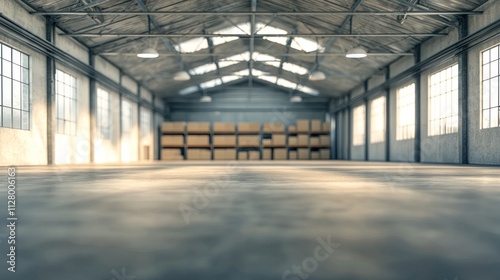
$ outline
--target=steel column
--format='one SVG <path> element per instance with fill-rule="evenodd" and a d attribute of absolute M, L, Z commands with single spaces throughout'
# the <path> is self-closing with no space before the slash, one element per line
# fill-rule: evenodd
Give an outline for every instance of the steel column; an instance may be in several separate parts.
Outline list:
<path fill-rule="evenodd" d="M 385 161 L 390 161 L 390 150 L 391 144 L 390 146 L 391 136 L 390 138 L 391 132 L 391 122 L 390 124 L 391 117 L 390 112 L 391 98 L 391 89 L 389 86 L 387 89 L 386 87 L 386 92 L 385 123 Z M 390 79 L 390 66 L 387 66 L 385 75 L 385 79 L 386 81 Z"/>
<path fill-rule="evenodd" d="M 97 125 L 97 118 L 96 114 L 97 108 L 97 85 L 96 80 L 93 76 L 89 76 L 89 103 L 90 125 L 90 132 L 89 136 L 90 146 L 90 162 L 93 163 L 95 162 L 95 141 Z M 89 64 L 93 69 L 95 66 L 95 57 L 96 57 L 93 53 L 89 52 Z"/>
<path fill-rule="evenodd" d="M 370 131 L 370 114 L 371 110 L 368 98 L 364 98 L 363 103 L 364 101 L 365 111 L 365 140 L 364 138 L 365 146 L 365 161 L 369 161 L 369 153 L 370 137 L 369 139 Z M 364 92 L 368 92 L 368 80 L 365 80 L 364 85 Z"/>
<path fill-rule="evenodd" d="M 347 132 L 348 136 L 347 147 L 347 159 L 350 160 L 351 160 L 352 135 L 353 128 L 352 130 L 353 125 L 352 118 L 352 110 L 351 105 L 348 105 L 346 109 L 347 113 Z M 351 99 L 351 95 L 350 92 L 347 96 L 347 103 L 349 104 Z"/>
<path fill-rule="evenodd" d="M 468 153 L 468 65 L 468 55 L 467 51 L 464 51 L 459 54 L 459 123 L 459 136 L 460 134 L 459 155 L 460 163 L 465 164 L 469 164 Z M 460 40 L 468 36 L 468 16 L 463 16 L 460 20 L 460 25 L 459 34 Z"/>
<path fill-rule="evenodd" d="M 415 127 L 414 150 L 414 162 L 421 162 L 421 91 L 422 93 L 421 86 L 421 76 L 420 72 L 417 72 L 414 77 L 415 77 Z M 418 44 L 415 48 L 415 54 L 414 56 L 415 64 L 421 63 L 421 44 Z"/>
<path fill-rule="evenodd" d="M 55 88 L 55 77 L 56 71 L 55 60 L 52 56 L 47 56 L 46 61 L 47 89 L 46 87 L 47 109 L 47 164 L 51 165 L 55 164 L 55 148 L 56 144 L 55 141 L 55 137 L 57 126 L 56 119 Z M 55 45 L 55 22 L 52 17 L 46 17 L 46 39 L 50 44 Z"/>

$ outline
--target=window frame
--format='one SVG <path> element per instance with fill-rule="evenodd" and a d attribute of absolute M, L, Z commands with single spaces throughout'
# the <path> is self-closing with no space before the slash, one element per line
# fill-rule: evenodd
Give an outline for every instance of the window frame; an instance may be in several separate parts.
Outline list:
<path fill-rule="evenodd" d="M 458 73 L 459 69 L 459 64 L 458 62 L 442 68 L 432 73 L 428 77 L 428 99 L 427 97 L 428 105 L 427 115 L 428 119 L 427 121 L 428 127 L 427 132 L 429 137 L 456 134 L 459 130 L 459 92 L 460 78 Z M 437 104 L 441 111 L 433 109 L 433 102 L 438 103 Z M 448 68 L 451 73 L 450 77 L 441 78 L 442 75 L 447 75 Z M 437 83 L 433 83 L 433 77 L 439 80 Z M 433 91 L 439 89 L 439 93 L 433 95 Z M 453 75 L 455 66 L 457 74 L 456 76 Z M 456 86 L 452 83 L 456 77 Z M 434 116 L 435 112 L 438 112 L 438 117 Z M 450 114 L 447 114 L 447 110 L 450 110 Z M 449 86 L 450 90 L 447 90 L 447 86 Z M 450 85 L 447 85 L 449 80 Z M 443 118 L 442 114 L 446 115 Z M 449 126 L 450 131 L 447 130 Z M 437 99 L 440 102 L 436 102 Z M 435 85 L 437 89 L 434 88 Z M 444 93 L 442 90 L 444 88 Z"/>
<path fill-rule="evenodd" d="M 31 112 L 32 108 L 31 103 L 31 56 L 27 53 L 11 45 L 0 42 L 0 128 L 6 128 L 31 131 Z M 9 58 L 3 53 L 6 48 L 10 50 Z M 17 90 L 19 96 L 15 97 L 14 95 Z M 16 125 L 15 121 L 17 115 L 18 120 Z M 5 88 L 9 93 L 5 94 Z M 7 119 L 9 120 L 10 124 L 7 124 Z M 8 119 L 3 117 L 8 115 Z M 15 53 L 18 59 L 14 56 Z M 10 105 L 5 104 L 10 102 Z M 6 72 L 3 70 L 9 70 Z"/>
<path fill-rule="evenodd" d="M 415 139 L 416 121 L 416 99 L 417 95 L 416 90 L 416 84 L 417 83 L 413 82 L 400 87 L 396 91 L 396 141 L 400 141 L 411 140 Z M 403 124 L 402 124 L 402 118 L 403 112 L 409 111 L 409 107 L 413 113 L 411 119 Z M 413 92 L 408 92 L 404 91 L 411 87 L 413 88 Z M 404 94 L 407 96 L 400 96 Z M 402 101 L 406 101 L 403 103 Z M 407 101 L 411 100 L 411 102 Z"/>
<path fill-rule="evenodd" d="M 78 79 L 74 76 L 65 71 L 56 68 L 55 87 L 56 116 L 56 133 L 59 134 L 75 136 L 78 130 L 77 124 L 78 125 L 77 119 L 78 113 Z M 71 109 L 73 104 L 74 111 L 70 110 L 69 115 L 69 119 L 66 119 L 66 100 L 69 99 Z M 73 80 L 74 86 L 66 84 L 66 75 L 70 77 Z M 59 102 L 61 102 L 61 97 L 63 101 L 62 107 L 63 107 L 62 117 L 59 116 Z M 58 87 L 60 81 L 64 87 L 64 92 L 60 94 Z M 73 97 L 69 97 L 67 92 L 66 92 L 68 86 L 72 89 Z M 58 80 L 58 73 L 62 73 L 64 76 L 63 80 Z M 66 131 L 66 123 L 70 123 L 70 132 Z M 62 129 L 60 125 L 62 121 Z"/>
<path fill-rule="evenodd" d="M 366 108 L 365 104 L 360 104 L 352 109 L 352 127 L 353 125 L 352 134 L 352 146 L 362 146 L 366 144 L 365 142 L 366 126 Z M 359 111 L 360 113 L 356 113 Z"/>
<path fill-rule="evenodd" d="M 369 109 L 370 115 L 370 125 L 369 127 L 370 129 L 369 134 L 370 132 L 369 143 L 374 144 L 381 143 L 385 142 L 386 122 L 386 103 L 387 101 L 385 96 L 380 96 L 369 101 L 370 111 Z M 380 108 L 374 108 L 375 105 L 380 106 Z M 380 121 L 380 125 L 377 125 L 376 121 Z"/>
<path fill-rule="evenodd" d="M 96 109 L 97 117 L 96 115 L 97 123 L 97 127 L 98 137 L 101 139 L 112 140 L 112 134 L 111 132 L 112 126 L 111 120 L 112 122 L 111 98 L 111 94 L 108 90 L 101 87 L 97 87 L 96 98 Z M 100 93 L 106 93 L 106 98 L 99 97 Z M 107 118 L 107 122 L 105 124 L 103 121 L 104 116 Z M 101 102 L 106 100 L 106 106 Z"/>
<path fill-rule="evenodd" d="M 500 128 L 500 43 L 484 49 L 479 52 L 480 60 L 479 58 L 480 76 L 480 130 L 489 129 Z M 486 81 L 484 78 L 484 54 L 486 51 L 490 52 L 491 50 L 497 48 L 497 57 L 493 62 L 491 59 L 491 54 L 489 54 L 489 60 L 488 64 L 490 67 L 492 63 L 496 62 L 497 66 L 496 74 L 493 78 L 491 75 L 491 67 L 489 70 L 489 77 Z M 492 116 L 490 115 L 488 119 L 489 124 L 485 128 L 485 122 L 484 116 L 485 111 L 489 111 L 490 114 L 496 110 L 497 110 L 497 126 L 492 125 Z M 496 79 L 497 85 L 497 94 L 496 98 L 497 106 L 492 107 L 491 90 L 491 85 L 494 79 Z M 484 84 L 487 80 L 489 84 L 488 88 L 489 90 L 488 97 L 489 95 L 489 107 L 485 109 L 484 106 L 485 93 L 484 90 Z"/>

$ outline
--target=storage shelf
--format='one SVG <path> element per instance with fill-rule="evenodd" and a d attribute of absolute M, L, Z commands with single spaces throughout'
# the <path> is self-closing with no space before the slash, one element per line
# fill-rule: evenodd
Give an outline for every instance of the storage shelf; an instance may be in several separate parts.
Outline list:
<path fill-rule="evenodd" d="M 260 135 L 260 131 L 247 132 L 243 132 L 239 131 L 236 133 L 239 135 Z"/>
<path fill-rule="evenodd" d="M 168 144 L 162 144 L 161 146 L 165 148 L 185 148 L 185 145 L 184 144 L 180 145 Z"/>
<path fill-rule="evenodd" d="M 310 134 L 330 134 L 330 132 L 328 131 L 311 131 Z"/>
<path fill-rule="evenodd" d="M 331 146 L 328 144 L 314 144 L 316 145 L 312 145 L 309 147 L 314 148 L 328 148 Z"/>
<path fill-rule="evenodd" d="M 235 131 L 229 132 L 231 131 L 214 131 L 213 134 L 216 135 L 231 135 L 231 136 L 236 134 L 236 132 Z"/>
<path fill-rule="evenodd" d="M 211 148 L 211 145 L 209 144 L 190 144 L 186 146 L 189 148 Z"/>
<path fill-rule="evenodd" d="M 215 145 L 214 143 L 213 147 L 216 148 L 236 148 L 236 145 L 232 145 L 228 144 L 227 145 L 221 144 Z"/>
<path fill-rule="evenodd" d="M 265 145 L 262 147 L 267 148 L 285 148 L 288 146 L 284 145 Z"/>
<path fill-rule="evenodd" d="M 248 144 L 246 145 L 238 145 L 238 147 L 245 148 L 260 148 L 260 145 L 256 145 Z"/>
<path fill-rule="evenodd" d="M 287 147 L 294 148 L 309 148 L 309 145 L 290 145 Z"/>
<path fill-rule="evenodd" d="M 209 135 L 212 133 L 209 131 L 188 131 L 187 134 L 190 135 Z"/>
<path fill-rule="evenodd" d="M 186 132 L 178 131 L 170 131 L 166 132 L 163 132 L 160 134 L 165 135 L 184 135 L 185 133 Z"/>

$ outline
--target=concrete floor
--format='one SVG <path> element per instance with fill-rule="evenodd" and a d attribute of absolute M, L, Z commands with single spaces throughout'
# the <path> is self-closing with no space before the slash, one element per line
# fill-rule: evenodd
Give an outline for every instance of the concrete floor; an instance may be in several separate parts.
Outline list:
<path fill-rule="evenodd" d="M 176 279 L 216 280 L 318 279 L 373 280 L 434 279 L 438 280 L 499 279 L 500 267 L 500 167 L 490 167 L 330 161 L 294 162 L 196 162 L 66 167 L 19 167 L 17 171 L 18 207 L 17 270 L 15 274 L 6 271 L 6 243 L 5 226 L 0 227 L 0 279 L 87 280 L 159 280 Z M 6 188 L 2 182 L 0 221 L 6 224 Z M 0 179 L 5 182 L 6 172 L 1 172 Z"/>

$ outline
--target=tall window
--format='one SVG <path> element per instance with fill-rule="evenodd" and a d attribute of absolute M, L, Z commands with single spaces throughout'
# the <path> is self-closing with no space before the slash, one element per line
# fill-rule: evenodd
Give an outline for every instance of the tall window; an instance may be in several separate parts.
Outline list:
<path fill-rule="evenodd" d="M 56 114 L 57 124 L 57 133 L 61 134 L 74 135 L 76 134 L 77 106 L 77 99 L 76 78 L 62 71 L 58 70 L 56 72 L 56 104 L 57 110 Z"/>
<path fill-rule="evenodd" d="M 449 67 L 430 76 L 429 112 L 429 128 L 428 130 L 429 136 L 440 135 L 454 133 L 458 132 L 458 63 L 456 65 Z"/>
<path fill-rule="evenodd" d="M 149 111 L 145 109 L 141 109 L 141 115 L 140 119 L 141 121 L 140 127 L 141 125 L 141 136 L 144 138 L 148 136 L 151 130 L 151 115 Z"/>
<path fill-rule="evenodd" d="M 353 144 L 354 146 L 363 145 L 365 141 L 365 108 L 364 104 L 354 108 L 353 111 Z"/>
<path fill-rule="evenodd" d="M 110 94 L 106 91 L 98 87 L 97 92 L 97 125 L 99 137 L 103 139 L 111 139 L 111 105 Z"/>
<path fill-rule="evenodd" d="M 127 100 L 123 100 L 122 103 L 122 133 L 126 134 L 130 132 L 132 128 L 133 124 L 132 113 L 132 106 L 131 102 Z"/>
<path fill-rule="evenodd" d="M 1 61 L 0 74 L 1 78 L 0 95 L 0 127 L 28 130 L 30 129 L 30 88 L 29 65 L 29 56 L 5 45 L 0 44 L 0 53 Z"/>
<path fill-rule="evenodd" d="M 371 101 L 370 114 L 370 143 L 376 143 L 383 142 L 385 138 L 385 103 L 386 101 L 384 96 L 378 98 Z"/>
<path fill-rule="evenodd" d="M 409 85 L 399 89 L 397 92 L 397 121 L 396 136 L 396 140 L 401 140 L 414 139 L 415 135 L 415 84 L 413 83 Z"/>
<path fill-rule="evenodd" d="M 500 84 L 499 69 L 499 55 L 500 47 L 496 46 L 487 50 L 482 53 L 482 128 L 492 128 L 500 126 L 499 115 L 500 115 L 499 98 L 500 100 L 499 91 Z"/>

